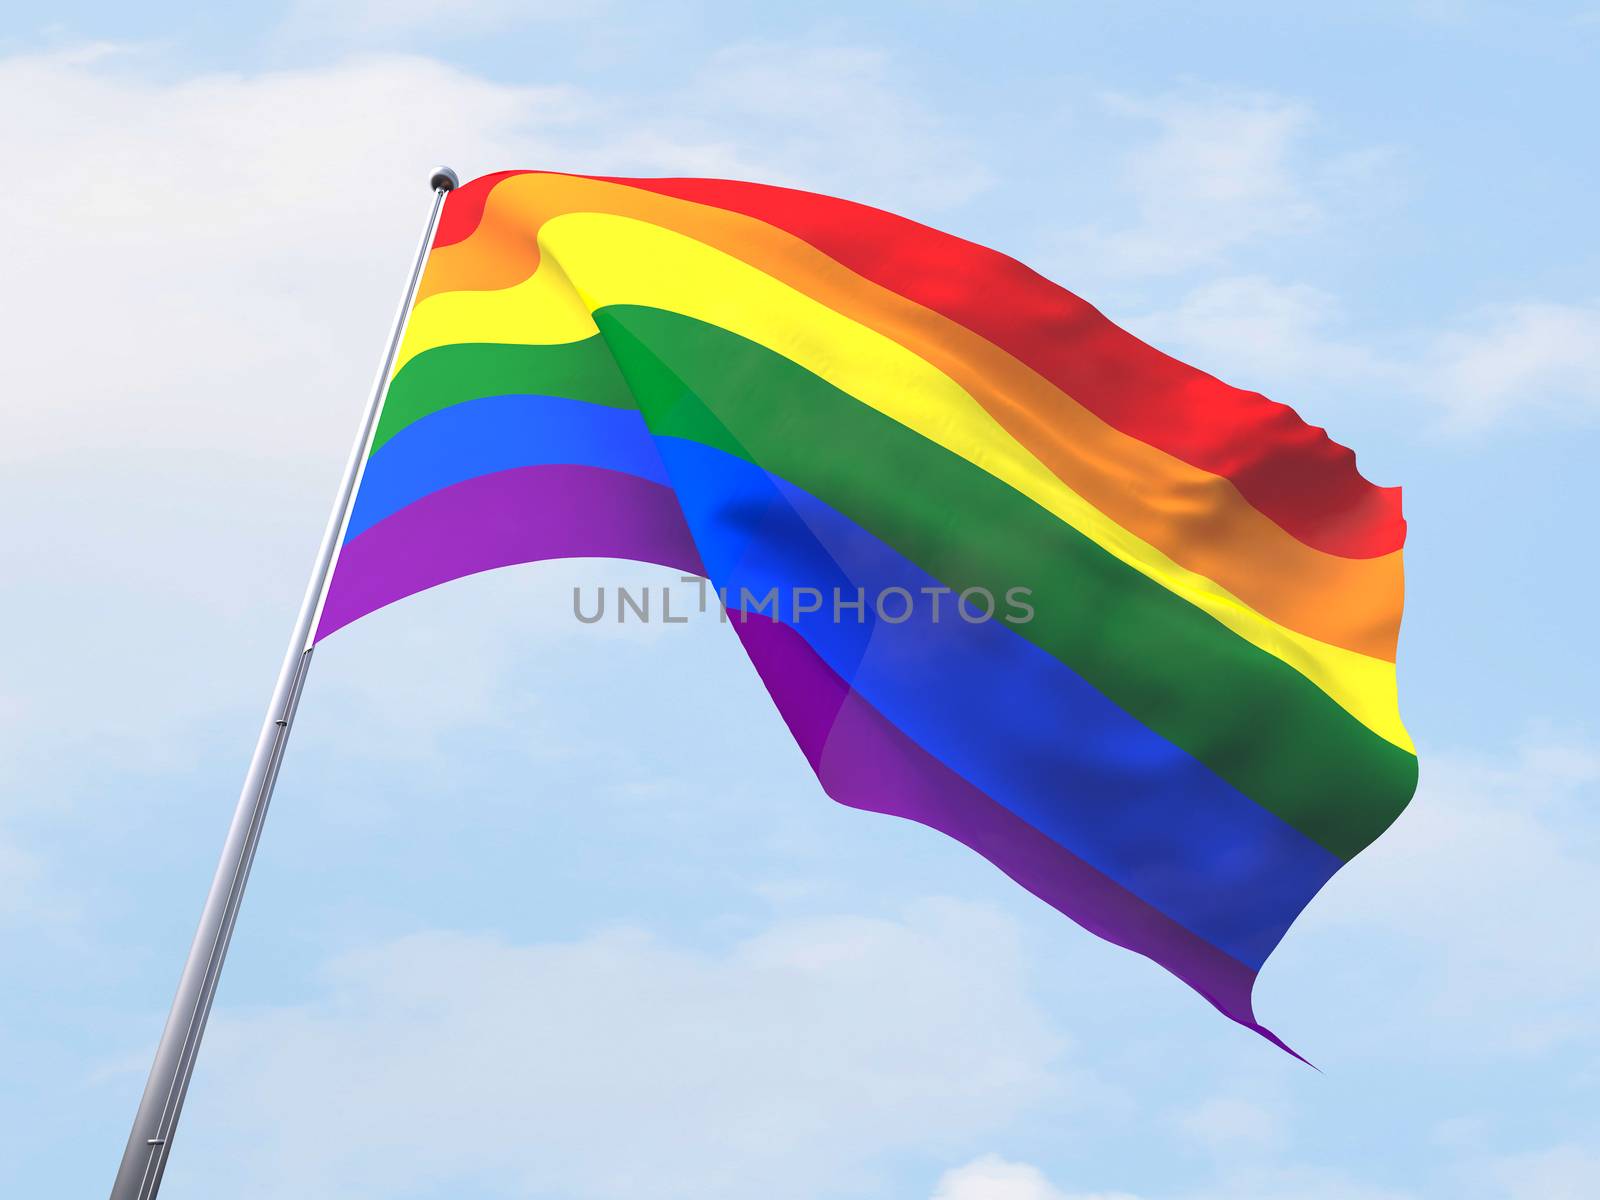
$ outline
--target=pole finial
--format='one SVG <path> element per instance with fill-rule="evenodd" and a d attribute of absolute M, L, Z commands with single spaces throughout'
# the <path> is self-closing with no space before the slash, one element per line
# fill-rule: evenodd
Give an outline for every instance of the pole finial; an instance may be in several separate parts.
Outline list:
<path fill-rule="evenodd" d="M 434 169 L 430 181 L 431 188 L 436 191 L 451 192 L 460 186 L 460 178 L 454 170 L 446 166 L 439 166 Z"/>

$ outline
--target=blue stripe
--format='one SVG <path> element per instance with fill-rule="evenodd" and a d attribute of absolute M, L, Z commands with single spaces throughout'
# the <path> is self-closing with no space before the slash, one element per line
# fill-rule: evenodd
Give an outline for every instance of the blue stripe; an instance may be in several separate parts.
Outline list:
<path fill-rule="evenodd" d="M 921 588 L 940 588 L 940 582 L 823 502 L 741 459 L 697 443 L 661 436 L 657 444 L 711 579 L 737 608 L 744 588 L 757 598 L 778 587 L 784 623 L 797 628 L 828 665 L 901 730 L 1000 804 L 1159 909 L 1250 967 L 1259 967 L 1301 910 L 1342 863 L 1340 859 L 1231 786 L 1208 767 L 1131 717 L 1067 667 L 998 619 L 975 625 L 960 618 L 946 594 L 937 617 Z M 871 600 L 898 586 L 916 598 L 910 617 L 899 624 L 877 618 Z M 817 588 L 827 599 L 821 612 L 795 616 L 792 591 L 795 587 Z M 869 598 L 865 620 L 846 609 L 833 613 L 832 596 L 854 599 L 860 587 Z M 902 611 L 897 595 L 885 607 L 892 618 Z"/>
<path fill-rule="evenodd" d="M 894 549 L 807 493 L 735 456 L 681 438 L 650 438 L 639 412 L 544 396 L 504 396 L 468 401 L 429 415 L 395 435 L 367 464 L 348 537 L 435 490 L 475 476 L 524 466 L 563 463 L 624 471 L 674 488 L 712 580 L 737 604 L 743 588 L 759 598 L 776 586 L 784 601 L 783 621 L 798 629 L 826 663 L 897 727 L 1003 806 L 1164 913 L 1254 969 L 1341 861 L 1116 706 L 1064 664 L 999 621 L 970 625 L 944 596 L 938 621 L 921 589 L 942 585 Z M 916 598 L 910 617 L 899 625 L 875 617 L 870 600 L 897 586 Z M 797 617 L 791 609 L 794 588 L 813 587 L 827 597 L 822 611 Z M 870 597 L 864 620 L 843 609 L 835 621 L 831 597 L 854 598 L 859 587 Z"/>
<path fill-rule="evenodd" d="M 639 412 L 556 397 L 537 395 L 508 395 L 471 400 L 441 409 L 400 430 L 368 459 L 345 539 L 349 540 L 389 515 L 439 489 L 482 475 L 526 466 L 567 464 L 595 466 L 633 474 L 666 485 L 663 467 Z"/>

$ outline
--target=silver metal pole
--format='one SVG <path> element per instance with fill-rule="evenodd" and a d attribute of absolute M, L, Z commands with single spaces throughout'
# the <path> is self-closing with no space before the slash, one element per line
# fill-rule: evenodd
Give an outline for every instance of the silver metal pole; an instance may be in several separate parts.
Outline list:
<path fill-rule="evenodd" d="M 441 166 L 432 174 L 433 204 L 351 454 L 348 460 L 210 890 L 111 1193 L 111 1200 L 152 1200 L 157 1195 L 281 762 L 312 656 L 313 629 L 384 394 L 446 195 L 460 184 L 453 170 Z"/>

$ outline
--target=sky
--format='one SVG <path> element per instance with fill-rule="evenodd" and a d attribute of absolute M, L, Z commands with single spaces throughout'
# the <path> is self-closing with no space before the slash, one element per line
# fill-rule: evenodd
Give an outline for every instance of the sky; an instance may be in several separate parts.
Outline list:
<path fill-rule="evenodd" d="M 368 617 L 319 649 L 167 1175 L 163 1198 L 669 1200 L 1575 1200 L 1600 1194 L 1600 738 L 1593 611 L 1600 407 L 1600 256 L 1594 234 L 1600 9 L 1587 2 L 894 4 L 358 0 L 241 6 L 60 0 L 12 6 L 0 38 L 0 152 L 10 171 L 3 227 L 6 436 L 0 440 L 0 616 L 10 631 L 0 669 L 0 1154 L 12 1195 L 92 1195 L 109 1189 L 342 463 L 428 207 L 427 174 L 440 161 L 469 176 L 510 167 L 750 178 L 809 187 L 884 206 L 1019 256 L 1164 350 L 1291 405 L 1357 451 L 1369 479 L 1406 487 L 1408 605 L 1399 658 L 1402 710 L 1420 751 L 1422 786 L 1408 813 L 1316 899 L 1262 973 L 1256 1008 L 1319 1072 L 1230 1023 L 1151 963 L 1093 939 L 952 841 L 826 800 L 725 626 L 578 624 L 572 589 L 672 584 L 673 572 L 605 562 L 540 564 L 464 580 Z"/>

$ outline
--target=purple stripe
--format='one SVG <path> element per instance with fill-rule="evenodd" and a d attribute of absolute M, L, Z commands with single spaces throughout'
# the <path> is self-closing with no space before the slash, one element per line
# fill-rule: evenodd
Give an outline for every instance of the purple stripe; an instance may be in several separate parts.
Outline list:
<path fill-rule="evenodd" d="M 731 623 L 827 794 L 847 806 L 903 817 L 931 827 L 970 847 L 1035 895 L 1097 935 L 1155 960 L 1201 993 L 1224 1014 L 1295 1053 L 1255 1020 L 1250 999 L 1256 972 L 1166 916 L 997 803 L 924 750 L 851 689 L 793 629 L 753 614 Z M 317 640 L 387 604 L 453 579 L 512 564 L 560 558 L 605 557 L 656 563 L 705 574 L 677 501 L 670 489 L 629 474 L 585 466 L 542 465 L 484 475 L 434 492 L 366 530 L 343 547 L 316 635 Z"/>
<path fill-rule="evenodd" d="M 1255 1021 L 1250 996 L 1257 973 L 1155 909 L 1023 821 L 944 766 L 883 717 L 824 663 L 794 629 L 759 616 L 732 622 L 781 713 L 829 796 L 847 806 L 899 816 L 932 827 L 976 851 L 1029 891 L 1098 936 L 1153 959 L 1201 993 L 1224 1014 L 1283 1046 L 1281 1041 Z"/>
<path fill-rule="evenodd" d="M 508 565 L 560 558 L 591 557 L 627 559 L 672 566 L 697 575 L 704 572 L 675 496 L 666 487 L 626 473 L 585 466 L 543 464 L 484 475 L 435 491 L 367 529 L 343 546 L 315 637 L 318 641 L 352 621 L 400 599 L 454 579 Z"/>

